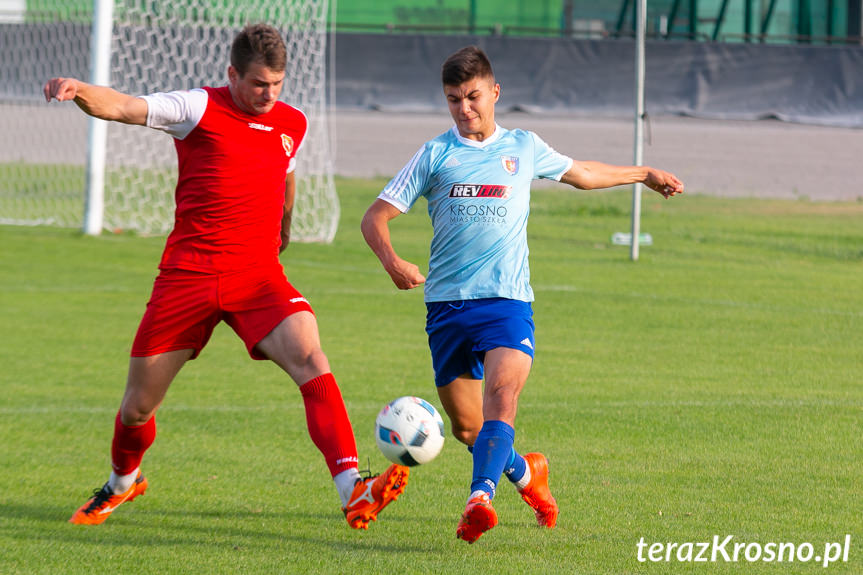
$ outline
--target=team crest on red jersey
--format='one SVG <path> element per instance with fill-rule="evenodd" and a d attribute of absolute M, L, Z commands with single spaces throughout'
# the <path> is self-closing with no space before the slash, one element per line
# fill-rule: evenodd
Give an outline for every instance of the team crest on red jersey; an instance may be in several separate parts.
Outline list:
<path fill-rule="evenodd" d="M 290 157 L 293 151 L 294 143 L 293 139 L 289 136 L 285 134 L 281 134 L 281 139 L 283 147 L 287 156 Z"/>
<path fill-rule="evenodd" d="M 519 161 L 518 157 L 510 156 L 501 156 L 501 162 L 504 169 L 511 175 L 515 175 L 518 173 L 519 165 Z"/>

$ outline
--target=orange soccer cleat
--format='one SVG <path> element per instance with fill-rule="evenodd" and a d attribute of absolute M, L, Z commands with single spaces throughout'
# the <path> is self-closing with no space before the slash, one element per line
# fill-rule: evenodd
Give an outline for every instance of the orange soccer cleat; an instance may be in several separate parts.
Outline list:
<path fill-rule="evenodd" d="M 531 479 L 527 486 L 520 491 L 522 498 L 534 511 L 539 526 L 551 528 L 555 527 L 559 512 L 559 508 L 549 489 L 548 482 L 549 471 L 546 457 L 539 453 L 527 453 L 524 457 L 530 469 Z"/>
<path fill-rule="evenodd" d="M 381 475 L 358 480 L 348 503 L 343 509 L 348 523 L 353 529 L 368 529 L 369 521 L 375 521 L 379 512 L 390 503 L 398 498 L 405 490 L 409 475 L 409 468 L 398 464 L 393 464 Z"/>
<path fill-rule="evenodd" d="M 482 534 L 496 526 L 498 522 L 497 515 L 492 505 L 488 494 L 482 494 L 469 500 L 457 528 L 457 538 L 464 540 L 471 544 L 477 540 Z"/>
<path fill-rule="evenodd" d="M 133 500 L 138 496 L 144 494 L 148 486 L 147 480 L 139 471 L 135 481 L 129 489 L 120 494 L 114 494 L 107 483 L 101 488 L 94 490 L 93 495 L 84 505 L 77 510 L 69 520 L 70 523 L 77 524 L 97 525 L 103 523 L 107 518 L 120 504 Z"/>

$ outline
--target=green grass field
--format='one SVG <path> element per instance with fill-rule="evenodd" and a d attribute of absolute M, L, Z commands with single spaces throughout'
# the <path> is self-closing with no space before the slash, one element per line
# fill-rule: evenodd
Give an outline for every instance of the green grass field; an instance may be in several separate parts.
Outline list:
<path fill-rule="evenodd" d="M 0 573 L 246 573 L 623 574 L 628 573 L 863 574 L 863 205 L 683 197 L 667 200 L 645 195 L 642 227 L 655 241 L 630 263 L 627 248 L 610 245 L 611 233 L 628 230 L 629 194 L 535 191 L 530 233 L 538 349 L 534 369 L 522 396 L 515 440 L 519 451 L 543 450 L 552 462 L 551 484 L 562 511 L 554 531 L 536 529 L 532 514 L 504 479 L 494 502 L 502 523 L 470 547 L 453 536 L 470 481 L 470 455 L 450 437 L 437 460 L 413 471 L 407 492 L 366 533 L 349 530 L 323 462 L 306 434 L 301 396 L 273 364 L 249 361 L 239 339 L 222 324 L 201 356 L 181 372 L 158 416 L 159 436 L 143 462 L 151 489 L 98 527 L 71 526 L 65 520 L 107 478 L 113 420 L 124 386 L 128 350 L 149 292 L 164 239 L 119 235 L 90 238 L 62 228 L 0 228 Z M 426 343 L 421 292 L 397 292 L 360 236 L 358 220 L 383 183 L 340 180 L 343 220 L 334 245 L 293 244 L 283 256 L 289 278 L 315 305 L 324 344 L 354 423 L 361 459 L 379 472 L 386 464 L 371 435 L 375 414 L 386 401 L 410 393 L 437 402 Z M 741 550 L 737 562 L 638 562 L 637 542 L 700 543 L 731 535 L 734 543 L 793 543 L 798 551 L 815 550 L 809 562 L 747 562 Z M 402 256 L 425 267 L 430 231 L 424 205 L 392 223 L 395 243 Z M 843 543 L 851 535 L 848 562 L 816 563 L 828 542 Z"/>

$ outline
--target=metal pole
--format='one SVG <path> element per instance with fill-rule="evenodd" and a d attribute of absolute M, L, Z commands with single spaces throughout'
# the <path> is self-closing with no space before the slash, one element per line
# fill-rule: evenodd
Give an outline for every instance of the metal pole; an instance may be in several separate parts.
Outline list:
<path fill-rule="evenodd" d="M 861 42 L 860 37 L 863 36 L 863 0 L 847 0 L 847 38 L 855 38 L 854 42 Z"/>
<path fill-rule="evenodd" d="M 623 0 L 621 8 L 616 26 L 616 35 L 619 36 L 622 32 L 623 27 L 626 19 L 626 15 L 628 8 L 629 4 L 629 0 Z"/>
<path fill-rule="evenodd" d="M 574 7 L 574 0 L 564 0 L 563 8 L 563 12 L 562 33 L 567 37 L 572 37 L 573 31 Z"/>
<path fill-rule="evenodd" d="M 682 0 L 675 0 L 671 8 L 668 20 L 668 32 L 666 36 L 666 39 L 670 38 L 674 28 L 674 25 L 681 1 Z"/>
<path fill-rule="evenodd" d="M 636 0 L 637 7 L 635 24 L 636 30 L 636 48 L 635 53 L 636 83 L 635 98 L 636 102 L 634 156 L 634 165 L 639 166 L 643 165 L 643 134 L 644 112 L 645 52 L 646 6 L 646 0 Z M 633 184 L 632 199 L 631 260 L 637 262 L 639 255 L 640 215 L 641 209 L 641 183 Z"/>
<path fill-rule="evenodd" d="M 729 0 L 723 0 L 715 25 L 713 34 L 711 39 L 715 42 L 718 39 L 728 6 Z"/>
<path fill-rule="evenodd" d="M 690 40 L 697 40 L 698 22 L 698 0 L 690 0 L 689 5 L 690 9 L 689 16 L 689 34 Z"/>
<path fill-rule="evenodd" d="M 768 8 L 760 27 L 761 36 L 760 41 L 764 44 L 766 36 L 773 14 L 776 4 L 776 0 L 771 0 Z"/>
<path fill-rule="evenodd" d="M 105 164 L 107 139 L 107 122 L 90 116 L 88 125 L 85 214 L 84 212 L 83 233 L 90 235 L 99 235 L 103 229 L 104 203 Z M 106 86 L 110 85 L 110 66 L 113 14 L 113 0 L 94 0 L 92 29 L 90 66 L 91 70 L 90 83 L 95 85 Z"/>
<path fill-rule="evenodd" d="M 811 42 L 812 29 L 811 22 L 811 8 L 808 0 L 798 0 L 797 7 L 798 16 L 797 23 L 797 43 L 807 43 Z"/>

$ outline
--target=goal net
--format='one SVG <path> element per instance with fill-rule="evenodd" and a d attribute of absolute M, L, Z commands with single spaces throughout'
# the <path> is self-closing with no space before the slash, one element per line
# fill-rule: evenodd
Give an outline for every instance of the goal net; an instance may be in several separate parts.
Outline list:
<path fill-rule="evenodd" d="M 281 30 L 288 46 L 288 60 L 282 100 L 303 110 L 309 119 L 309 133 L 298 158 L 297 189 L 292 228 L 292 240 L 330 242 L 338 225 L 339 207 L 334 185 L 328 126 L 326 78 L 328 0 L 115 0 L 111 48 L 111 87 L 132 95 L 226 84 L 231 41 L 239 29 L 247 23 L 266 22 Z M 85 210 L 88 118 L 73 103 L 45 103 L 41 86 L 53 76 L 71 76 L 90 81 L 92 0 L 32 1 L 20 13 L 0 12 L 0 134 L 0 223 L 80 227 Z M 131 231 L 142 234 L 168 233 L 173 221 L 176 156 L 170 136 L 137 126 L 108 123 L 103 228 L 112 231 Z"/>

